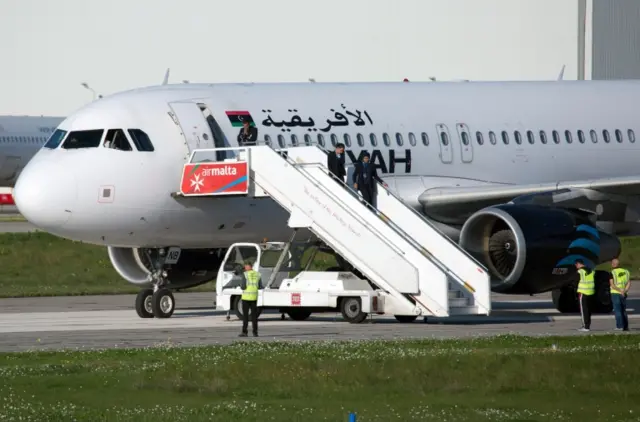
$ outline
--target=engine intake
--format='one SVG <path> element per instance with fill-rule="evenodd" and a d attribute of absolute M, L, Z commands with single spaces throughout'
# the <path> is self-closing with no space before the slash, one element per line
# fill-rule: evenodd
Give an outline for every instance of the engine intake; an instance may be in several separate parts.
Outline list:
<path fill-rule="evenodd" d="M 188 288 L 203 284 L 216 278 L 219 267 L 226 251 L 225 249 L 191 249 L 182 251 L 177 264 L 166 267 L 167 277 L 172 288 Z M 108 252 L 111 263 L 118 274 L 130 283 L 144 287 L 151 286 L 151 273 L 154 267 L 153 263 L 158 257 L 158 249 L 108 247 Z"/>
<path fill-rule="evenodd" d="M 492 277 L 492 290 L 500 293 L 531 294 L 545 292 L 564 285 L 576 276 L 573 266 L 578 257 L 588 265 L 594 266 L 618 256 L 620 252 L 620 243 L 616 237 L 597 230 L 592 222 L 579 211 L 535 205 L 502 204 L 483 209 L 472 215 L 463 225 L 460 235 L 460 245 L 477 259 L 486 265 Z"/>

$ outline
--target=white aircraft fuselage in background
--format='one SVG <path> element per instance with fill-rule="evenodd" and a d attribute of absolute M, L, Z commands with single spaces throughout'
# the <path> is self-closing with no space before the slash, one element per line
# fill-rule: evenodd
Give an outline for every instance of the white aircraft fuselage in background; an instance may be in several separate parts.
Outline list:
<path fill-rule="evenodd" d="M 0 187 L 13 187 L 21 170 L 43 145 L 56 128 L 64 119 L 63 117 L 33 116 L 0 116 Z"/>
<path fill-rule="evenodd" d="M 524 229 L 528 241 L 527 268 L 517 274 L 495 274 L 498 287 L 506 276 L 527 280 L 504 292 L 533 293 L 561 287 L 567 276 L 554 262 L 581 257 L 596 263 L 619 253 L 619 243 L 606 232 L 636 234 L 640 178 L 638 171 L 640 123 L 635 105 L 640 95 L 640 81 L 554 81 L 550 82 L 525 82 L 186 84 L 142 88 L 105 97 L 78 110 L 62 122 L 50 140 L 22 171 L 15 189 L 17 207 L 28 220 L 44 230 L 66 238 L 113 247 L 109 253 L 117 270 L 132 283 L 143 283 L 137 249 L 173 246 L 195 250 L 227 247 L 237 241 L 287 240 L 292 230 L 285 224 L 289 215 L 270 199 L 232 198 L 176 198 L 171 194 L 179 190 L 182 170 L 192 150 L 237 145 L 238 127 L 231 122 L 251 117 L 259 131 L 259 138 L 278 148 L 315 143 L 331 150 L 336 141 L 347 144 L 348 164 L 366 150 L 393 191 L 440 226 L 469 251 L 487 261 L 493 221 L 481 210 L 513 201 L 518 204 L 514 217 Z M 586 246 L 566 257 L 572 244 L 566 225 L 584 210 L 591 210 L 602 230 L 597 248 Z M 102 147 L 109 129 L 123 129 L 131 151 Z M 188 274 L 203 265 L 196 259 L 184 269 L 185 286 L 199 284 L 202 280 L 190 282 Z M 539 274 L 531 265 L 537 263 L 544 267 Z M 154 147 L 144 146 L 145 134 Z M 556 281 L 544 282 L 544 273 Z M 562 211 L 546 213 L 553 207 Z"/>

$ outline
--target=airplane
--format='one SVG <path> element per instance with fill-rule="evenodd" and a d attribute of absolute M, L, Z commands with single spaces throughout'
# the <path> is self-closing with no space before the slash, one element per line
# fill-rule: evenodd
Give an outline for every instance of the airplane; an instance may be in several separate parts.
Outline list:
<path fill-rule="evenodd" d="M 491 275 L 493 292 L 532 295 L 551 291 L 553 303 L 560 312 L 576 312 L 574 261 L 580 257 L 590 269 L 619 255 L 621 248 L 617 235 L 638 235 L 640 213 L 637 134 L 640 128 L 634 105 L 640 94 L 640 81 L 550 81 L 497 82 L 257 83 L 161 85 L 125 91 L 88 104 L 65 119 L 22 172 L 15 187 L 15 200 L 20 213 L 37 227 L 63 238 L 106 246 L 113 267 L 127 281 L 147 289 L 151 274 L 161 274 L 154 285 L 170 280 L 171 288 L 182 290 L 214 280 L 225 251 L 233 243 L 289 238 L 288 213 L 272 200 L 246 197 L 207 198 L 177 198 L 183 167 L 194 149 L 237 147 L 238 128 L 245 119 L 259 129 L 259 138 L 271 147 L 285 150 L 311 144 L 331 150 L 338 141 L 346 144 L 348 161 L 355 162 L 366 149 L 391 190 L 487 267 Z M 176 265 L 164 266 L 161 258 L 169 247 L 180 247 L 183 253 Z M 597 306 L 607 307 L 608 285 L 598 285 Z"/>
<path fill-rule="evenodd" d="M 11 189 L 15 184 L 18 176 L 27 163 L 44 144 L 49 138 L 56 128 L 65 118 L 50 116 L 16 116 L 6 115 L 0 117 L 0 187 L 0 208 L 15 205 Z M 168 68 L 165 73 L 162 85 L 168 84 L 170 69 Z"/>
<path fill-rule="evenodd" d="M 18 176 L 26 164 L 44 144 L 59 124 L 63 121 L 65 117 L 41 116 L 6 116 L 0 116 L 0 185 L 6 189 L 0 189 L 0 207 L 13 206 L 14 202 L 10 188 L 14 186 Z"/>

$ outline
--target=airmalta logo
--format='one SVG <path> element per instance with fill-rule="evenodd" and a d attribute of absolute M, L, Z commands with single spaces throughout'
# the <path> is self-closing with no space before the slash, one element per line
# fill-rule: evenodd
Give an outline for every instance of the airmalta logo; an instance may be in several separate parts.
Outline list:
<path fill-rule="evenodd" d="M 225 115 L 226 114 L 233 127 L 241 127 L 245 121 L 249 122 L 250 126 L 255 126 L 254 120 L 251 115 L 248 111 L 225 111 Z"/>

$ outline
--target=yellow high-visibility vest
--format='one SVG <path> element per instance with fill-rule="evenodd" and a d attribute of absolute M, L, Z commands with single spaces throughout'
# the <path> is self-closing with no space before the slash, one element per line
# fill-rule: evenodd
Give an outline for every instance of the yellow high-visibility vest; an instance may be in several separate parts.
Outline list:
<path fill-rule="evenodd" d="M 260 277 L 261 279 L 260 273 L 254 270 L 251 270 L 244 273 L 246 280 L 246 289 L 243 291 L 241 299 L 244 301 L 257 301 L 258 297 L 259 285 Z"/>
<path fill-rule="evenodd" d="M 594 295 L 595 293 L 595 271 L 591 271 L 589 274 L 584 268 L 580 268 L 578 272 L 580 276 L 580 281 L 578 285 L 577 292 L 587 296 Z"/>
<path fill-rule="evenodd" d="M 621 268 L 615 268 L 611 270 L 614 285 L 621 291 L 625 291 L 624 290 L 629 282 L 630 278 L 630 274 L 628 270 Z M 620 292 L 610 288 L 611 294 L 620 294 Z"/>

